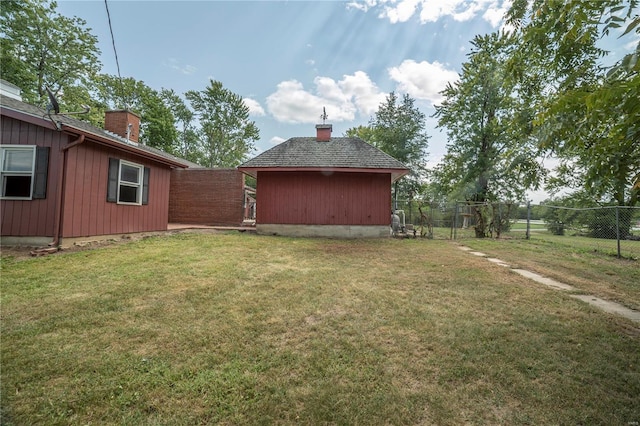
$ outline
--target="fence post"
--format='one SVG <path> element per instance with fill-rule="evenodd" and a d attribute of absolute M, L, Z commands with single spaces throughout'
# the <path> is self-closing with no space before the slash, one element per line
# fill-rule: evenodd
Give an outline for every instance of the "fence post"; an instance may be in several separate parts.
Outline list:
<path fill-rule="evenodd" d="M 530 224 L 531 206 L 531 202 L 529 199 L 527 202 L 527 218 L 526 235 L 526 239 L 529 240 L 530 238 Z"/>
<path fill-rule="evenodd" d="M 617 249 L 617 258 L 621 258 L 620 236 L 619 212 L 619 206 L 616 206 L 616 229 Z"/>
<path fill-rule="evenodd" d="M 452 239 L 455 240 L 457 239 L 457 230 L 458 210 L 458 203 L 456 200 L 454 215 L 452 223 Z"/>

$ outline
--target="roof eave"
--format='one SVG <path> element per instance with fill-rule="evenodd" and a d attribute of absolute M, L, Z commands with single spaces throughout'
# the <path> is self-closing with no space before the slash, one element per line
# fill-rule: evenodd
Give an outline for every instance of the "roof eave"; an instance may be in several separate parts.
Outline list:
<path fill-rule="evenodd" d="M 96 143 L 108 146 L 117 149 L 133 153 L 140 156 L 151 159 L 157 162 L 165 164 L 173 167 L 188 168 L 188 164 L 175 160 L 157 155 L 151 152 L 139 148 L 133 145 L 127 145 L 127 144 L 111 140 L 105 137 L 83 129 L 79 129 L 71 125 L 63 124 L 63 131 L 69 128 L 73 129 L 73 132 L 77 132 L 84 135 Z"/>
<path fill-rule="evenodd" d="M 156 155 L 152 153 L 138 148 L 132 145 L 127 145 L 121 142 L 115 141 L 89 131 L 75 127 L 66 123 L 62 123 L 60 131 L 77 135 L 82 134 L 94 142 L 127 152 L 130 152 L 148 159 L 174 167 L 189 168 L 188 164 L 175 160 Z M 58 131 L 56 127 L 51 121 L 39 116 L 35 116 L 26 112 L 13 109 L 2 104 L 1 110 L 3 115 L 43 127 L 51 130 Z"/>
<path fill-rule="evenodd" d="M 253 167 L 239 166 L 238 170 L 255 178 L 257 177 L 257 172 L 322 172 L 326 173 L 339 172 L 364 173 L 376 173 L 380 174 L 384 173 L 391 174 L 392 182 L 396 181 L 408 174 L 411 170 L 404 168 L 379 168 L 335 167 Z"/>

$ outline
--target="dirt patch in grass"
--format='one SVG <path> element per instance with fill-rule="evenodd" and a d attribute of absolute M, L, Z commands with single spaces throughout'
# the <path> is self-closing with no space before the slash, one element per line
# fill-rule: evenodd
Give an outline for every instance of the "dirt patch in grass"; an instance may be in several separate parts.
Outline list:
<path fill-rule="evenodd" d="M 68 253 L 72 253 L 125 244 L 149 238 L 162 237 L 168 237 L 178 234 L 213 234 L 226 232 L 228 231 L 220 231 L 213 229 L 206 229 L 191 228 L 187 229 L 131 234 L 126 234 L 119 238 L 100 240 L 89 240 L 66 247 L 54 252 L 44 252 L 38 253 L 37 251 L 45 247 L 13 246 L 0 246 L 0 256 L 4 259 L 26 260 L 33 257 L 57 255 Z"/>

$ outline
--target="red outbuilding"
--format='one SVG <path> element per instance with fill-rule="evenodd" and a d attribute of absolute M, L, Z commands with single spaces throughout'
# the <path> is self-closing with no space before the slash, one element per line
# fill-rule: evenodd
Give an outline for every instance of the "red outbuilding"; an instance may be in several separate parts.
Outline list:
<path fill-rule="evenodd" d="M 317 137 L 294 137 L 242 164 L 239 170 L 257 179 L 256 229 L 258 233 L 295 236 L 354 237 L 388 237 L 390 233 L 392 183 L 410 172 L 402 163 L 359 138 L 343 137 L 331 137 L 332 126 L 328 124 L 316 125 Z"/>

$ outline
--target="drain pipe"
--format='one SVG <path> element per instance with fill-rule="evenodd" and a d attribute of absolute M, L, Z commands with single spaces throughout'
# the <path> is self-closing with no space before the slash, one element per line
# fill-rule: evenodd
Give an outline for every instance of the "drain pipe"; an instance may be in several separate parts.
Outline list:
<path fill-rule="evenodd" d="M 56 198 L 57 202 L 54 223 L 54 239 L 50 244 L 50 246 L 58 248 L 61 239 L 62 217 L 63 210 L 64 188 L 67 163 L 67 158 L 68 150 L 83 143 L 85 140 L 85 134 L 80 134 L 77 138 L 65 146 L 61 148 L 62 156 L 62 165 L 59 174 Z"/>

